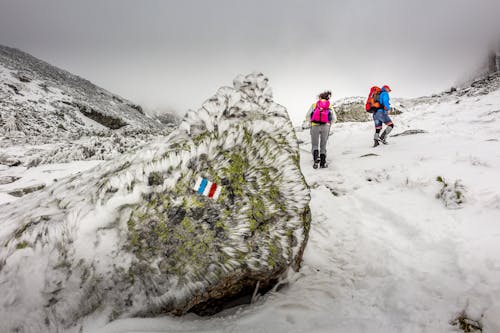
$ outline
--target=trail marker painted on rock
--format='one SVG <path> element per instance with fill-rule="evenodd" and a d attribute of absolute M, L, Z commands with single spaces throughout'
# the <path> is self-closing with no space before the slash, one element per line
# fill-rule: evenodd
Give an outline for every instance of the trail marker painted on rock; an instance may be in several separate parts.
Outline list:
<path fill-rule="evenodd" d="M 198 194 L 207 196 L 210 198 L 214 198 L 212 199 L 217 200 L 221 192 L 221 187 L 214 183 L 207 180 L 207 179 L 200 177 L 198 177 L 196 182 L 193 188 Z"/>

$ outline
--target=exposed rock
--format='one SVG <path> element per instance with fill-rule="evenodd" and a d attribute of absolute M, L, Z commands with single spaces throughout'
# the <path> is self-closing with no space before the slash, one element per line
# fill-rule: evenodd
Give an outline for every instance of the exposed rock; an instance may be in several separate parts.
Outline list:
<path fill-rule="evenodd" d="M 497 90 L 500 89 L 500 72 L 495 72 L 497 73 L 487 74 L 475 79 L 471 82 L 465 84 L 465 87 L 456 90 L 452 95 L 459 96 L 472 96 L 485 95 Z"/>
<path fill-rule="evenodd" d="M 46 185 L 44 184 L 36 184 L 38 185 L 33 185 L 26 187 L 13 190 L 7 193 L 9 194 L 16 197 L 21 197 L 27 194 L 44 189 Z"/>
<path fill-rule="evenodd" d="M 5 83 L 4 84 L 4 85 L 10 88 L 15 94 L 19 95 L 24 96 L 24 95 L 20 93 L 20 91 L 19 87 L 13 84 Z"/>
<path fill-rule="evenodd" d="M 12 157 L 5 155 L 0 155 L 0 164 L 2 164 L 11 167 L 18 166 L 22 164 L 22 162 L 20 159 Z"/>
<path fill-rule="evenodd" d="M 400 109 L 403 108 L 402 104 L 400 107 L 393 105 L 391 105 L 391 109 L 389 113 L 389 115 L 398 115 L 403 113 L 404 112 Z"/>
<path fill-rule="evenodd" d="M 334 104 L 335 111 L 337 115 L 337 122 L 362 122 L 371 120 L 371 114 L 365 111 L 365 100 L 361 97 L 352 97 L 354 98 L 345 99 L 338 101 Z"/>
<path fill-rule="evenodd" d="M 390 136 L 394 137 L 401 136 L 412 135 L 419 134 L 428 133 L 427 131 L 419 129 L 413 129 L 409 130 L 406 130 L 400 133 L 398 133 Z"/>
<path fill-rule="evenodd" d="M 135 110 L 141 114 L 145 115 L 143 108 L 139 105 L 133 104 L 128 104 L 131 108 Z"/>
<path fill-rule="evenodd" d="M 97 111 L 91 107 L 77 103 L 73 103 L 73 105 L 77 106 L 80 112 L 87 117 L 108 128 L 113 129 L 118 129 L 123 127 L 127 125 L 122 119 L 110 116 L 103 113 Z"/>
<path fill-rule="evenodd" d="M 166 125 L 172 124 L 176 125 L 180 124 L 181 120 L 181 116 L 180 118 L 175 112 L 168 112 L 164 111 L 166 112 L 159 112 L 151 114 L 148 115 L 160 123 Z"/>
<path fill-rule="evenodd" d="M 181 314 L 194 308 L 201 313 L 224 301 L 253 292 L 257 283 L 264 289 L 268 288 L 285 274 L 289 268 L 299 269 L 310 226 L 309 190 L 299 168 L 299 154 L 297 140 L 285 108 L 273 102 L 267 80 L 261 73 L 236 77 L 233 88 L 223 87 L 198 110 L 188 112 L 178 129 L 161 143 L 151 144 L 139 151 L 102 164 L 90 171 L 61 180 L 44 190 L 3 206 L 0 215 L 0 331 L 56 332 L 83 323 L 82 318 L 93 313 L 109 313 L 110 320 L 135 316 L 153 316 L 166 313 Z M 223 187 L 218 200 L 200 195 L 192 189 L 198 176 L 205 177 Z"/>
<path fill-rule="evenodd" d="M 15 76 L 18 80 L 24 83 L 28 83 L 32 81 L 32 77 L 27 73 L 22 72 L 18 72 Z"/>
<path fill-rule="evenodd" d="M 0 185 L 3 185 L 12 183 L 20 179 L 20 177 L 12 176 L 2 176 L 4 177 L 0 177 Z"/>
<path fill-rule="evenodd" d="M 365 111 L 365 105 L 366 99 L 362 97 L 350 97 L 339 100 L 337 100 L 334 104 L 335 111 L 337 115 L 337 122 L 363 122 L 372 120 L 372 114 Z M 397 115 L 402 113 L 401 109 L 404 107 L 396 102 L 391 105 L 391 111 L 388 113 L 391 115 Z"/>

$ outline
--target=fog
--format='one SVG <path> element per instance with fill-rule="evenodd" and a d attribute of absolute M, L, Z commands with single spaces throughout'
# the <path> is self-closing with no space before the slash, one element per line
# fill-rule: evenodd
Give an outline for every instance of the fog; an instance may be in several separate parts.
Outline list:
<path fill-rule="evenodd" d="M 326 89 L 332 90 L 334 99 L 355 95 L 366 95 L 372 84 L 390 84 L 393 97 L 415 97 L 445 90 L 479 73 L 486 61 L 486 54 L 491 43 L 500 40 L 500 0 L 425 0 L 409 2 L 400 0 L 355 1 L 284 0 L 276 1 L 192 0 L 174 1 L 90 0 L 82 1 L 52 0 L 0 0 L 0 44 L 16 47 L 46 61 L 83 77 L 111 91 L 153 110 L 174 110 L 181 113 L 190 108 L 197 108 L 222 85 L 230 85 L 237 74 L 260 71 L 269 77 L 276 101 L 288 108 L 294 123 L 299 123 L 319 92 Z"/>

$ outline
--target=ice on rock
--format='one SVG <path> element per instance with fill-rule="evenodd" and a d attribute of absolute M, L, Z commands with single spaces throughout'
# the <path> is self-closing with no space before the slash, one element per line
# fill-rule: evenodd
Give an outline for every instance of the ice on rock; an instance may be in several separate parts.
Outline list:
<path fill-rule="evenodd" d="M 271 288 L 290 268 L 298 270 L 307 240 L 310 221 L 309 189 L 300 171 L 297 139 L 285 108 L 273 102 L 267 78 L 258 72 L 234 79 L 234 87 L 223 87 L 197 111 L 189 111 L 178 128 L 161 143 L 150 144 L 137 151 L 104 163 L 86 172 L 61 180 L 45 189 L 3 206 L 0 212 L 0 294 L 9 296 L 0 298 L 0 331 L 53 332 L 81 323 L 85 316 L 95 313 L 109 313 L 109 320 L 138 316 L 153 316 L 166 313 L 182 314 L 190 310 L 206 313 L 212 301 L 243 294 L 254 289 L 258 281 L 261 289 Z M 221 185 L 222 191 L 216 201 L 192 190 L 198 176 Z"/>

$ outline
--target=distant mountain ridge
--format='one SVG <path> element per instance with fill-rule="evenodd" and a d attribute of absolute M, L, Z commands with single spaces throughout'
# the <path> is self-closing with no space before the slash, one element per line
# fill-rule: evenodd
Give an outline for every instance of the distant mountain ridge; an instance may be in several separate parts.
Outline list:
<path fill-rule="evenodd" d="M 163 125 L 144 114 L 141 107 L 117 95 L 111 93 L 93 84 L 89 81 L 51 65 L 28 54 L 16 49 L 0 45 L 0 135 L 7 136 L 23 136 L 29 138 L 64 136 L 82 131 L 89 131 L 116 130 L 121 129 L 154 132 L 160 131 Z"/>

